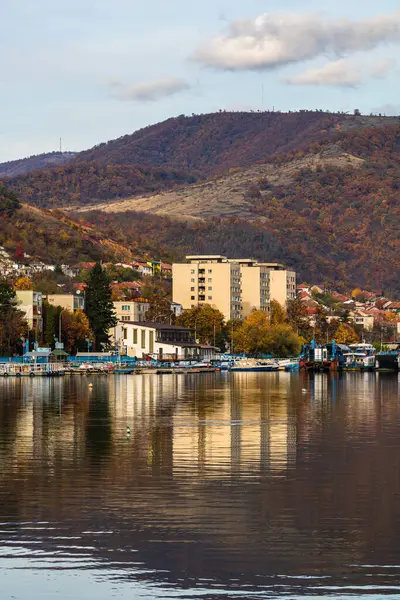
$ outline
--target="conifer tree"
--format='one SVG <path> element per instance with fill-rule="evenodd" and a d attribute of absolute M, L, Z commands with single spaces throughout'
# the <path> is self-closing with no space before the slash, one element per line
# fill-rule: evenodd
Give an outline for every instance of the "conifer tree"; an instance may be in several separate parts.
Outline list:
<path fill-rule="evenodd" d="M 18 304 L 15 292 L 12 287 L 6 280 L 2 279 L 0 282 L 0 354 L 10 356 L 20 351 L 22 344 L 20 339 L 28 334 L 28 327 L 23 314 L 18 308 Z"/>
<path fill-rule="evenodd" d="M 95 351 L 102 351 L 109 343 L 109 330 L 117 324 L 117 320 L 114 309 L 110 285 L 110 281 L 105 271 L 99 263 L 96 263 L 89 275 L 86 293 L 86 314 L 89 320 L 90 327 L 93 332 L 95 340 Z"/>

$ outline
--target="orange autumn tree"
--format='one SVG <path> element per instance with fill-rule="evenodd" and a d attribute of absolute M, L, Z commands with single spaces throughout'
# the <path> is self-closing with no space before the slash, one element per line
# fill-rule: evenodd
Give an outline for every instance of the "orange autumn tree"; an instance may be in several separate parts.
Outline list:
<path fill-rule="evenodd" d="M 75 353 L 80 350 L 82 351 L 86 350 L 87 344 L 87 339 L 93 340 L 93 335 L 89 323 L 88 318 L 82 310 L 79 309 L 74 312 L 67 310 L 63 310 L 61 314 L 62 332 L 62 340 L 64 344 L 64 349 L 70 353 Z"/>
<path fill-rule="evenodd" d="M 29 277 L 25 276 L 24 276 L 17 279 L 14 284 L 14 290 L 19 291 L 24 291 L 31 290 L 33 289 L 33 285 L 32 281 Z"/>

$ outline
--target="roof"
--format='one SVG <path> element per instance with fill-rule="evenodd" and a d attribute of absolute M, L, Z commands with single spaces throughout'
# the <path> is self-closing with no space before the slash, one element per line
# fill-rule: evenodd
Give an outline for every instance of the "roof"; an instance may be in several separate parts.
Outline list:
<path fill-rule="evenodd" d="M 153 329 L 162 330 L 185 331 L 189 332 L 193 331 L 192 329 L 169 324 L 149 322 L 135 321 L 120 321 L 125 325 L 134 325 Z"/>
<path fill-rule="evenodd" d="M 63 350 L 59 349 L 56 349 L 51 352 L 51 356 L 68 356 L 68 353 Z"/>

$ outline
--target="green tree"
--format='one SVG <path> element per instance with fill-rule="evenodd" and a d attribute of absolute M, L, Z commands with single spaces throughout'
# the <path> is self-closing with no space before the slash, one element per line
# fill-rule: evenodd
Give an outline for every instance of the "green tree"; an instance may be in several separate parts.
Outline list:
<path fill-rule="evenodd" d="M 61 311 L 61 307 L 50 305 L 47 301 L 43 301 L 43 331 L 44 341 L 47 347 L 54 347 L 55 337 L 58 337 L 58 333 L 59 315 Z"/>
<path fill-rule="evenodd" d="M 0 354 L 10 356 L 20 351 L 22 344 L 21 338 L 27 336 L 28 332 L 28 326 L 23 314 L 17 307 L 18 305 L 16 295 L 11 285 L 5 280 L 0 280 Z"/>
<path fill-rule="evenodd" d="M 96 351 L 100 351 L 109 345 L 109 330 L 116 325 L 117 321 L 112 300 L 112 294 L 110 286 L 110 281 L 106 273 L 100 263 L 96 263 L 89 275 L 86 291 L 86 314 L 89 320 L 90 327 L 94 335 L 94 345 Z"/>
<path fill-rule="evenodd" d="M 216 346 L 221 347 L 225 347 L 224 326 L 224 315 L 217 309 L 208 304 L 204 304 L 184 311 L 177 319 L 177 324 L 193 329 L 199 342 L 213 344 L 215 339 Z"/>
<path fill-rule="evenodd" d="M 15 211 L 21 207 L 20 203 L 16 195 L 13 191 L 6 189 L 0 182 L 0 215 L 3 216 L 8 216 L 8 217 L 12 216 Z"/>

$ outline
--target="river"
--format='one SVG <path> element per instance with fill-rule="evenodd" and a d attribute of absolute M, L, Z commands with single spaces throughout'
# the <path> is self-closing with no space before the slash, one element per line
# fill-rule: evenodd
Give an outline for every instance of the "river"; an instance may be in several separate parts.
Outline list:
<path fill-rule="evenodd" d="M 400 403 L 398 374 L 362 374 L 215 373 L 195 375 L 72 376 L 58 379 L 0 379 L 0 600 L 87 600 L 175 598 L 225 599 L 280 598 L 378 598 L 389 595 L 400 598 Z"/>

